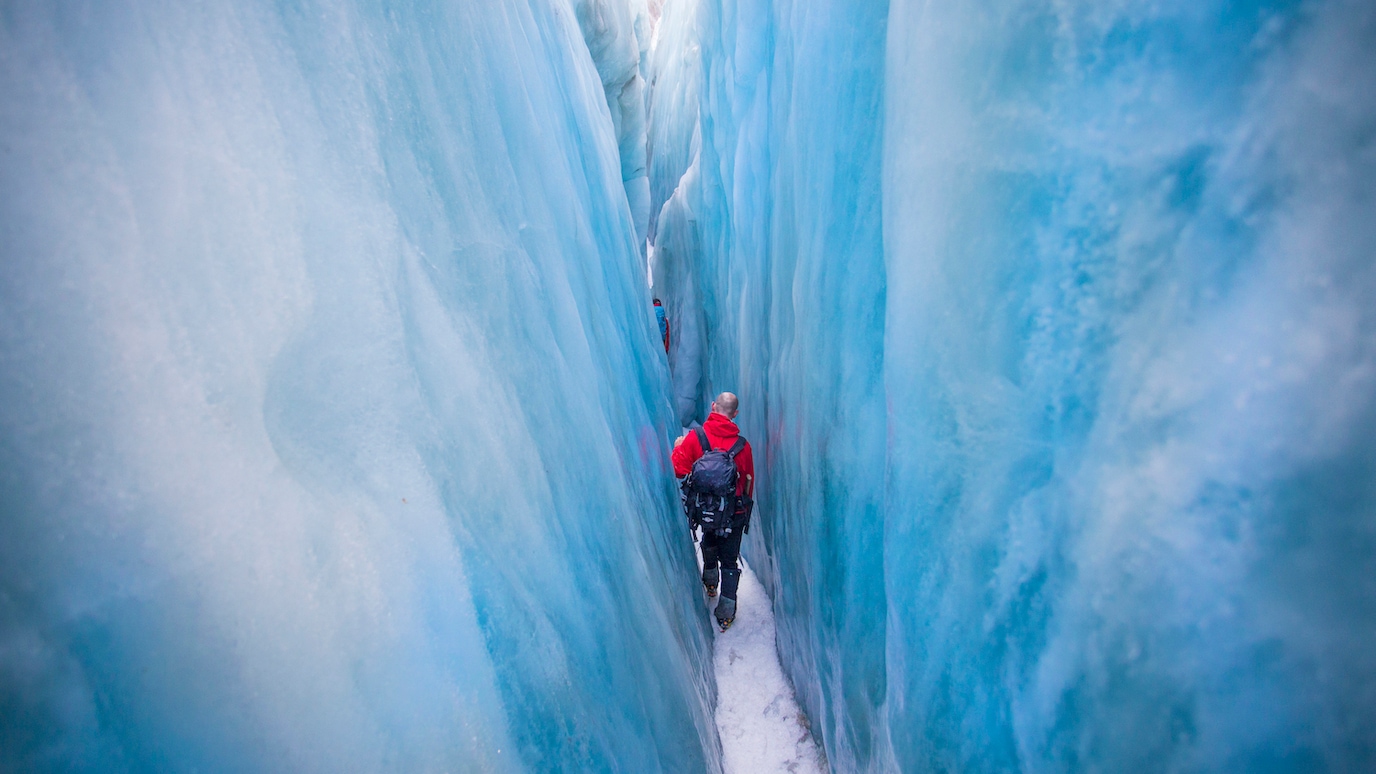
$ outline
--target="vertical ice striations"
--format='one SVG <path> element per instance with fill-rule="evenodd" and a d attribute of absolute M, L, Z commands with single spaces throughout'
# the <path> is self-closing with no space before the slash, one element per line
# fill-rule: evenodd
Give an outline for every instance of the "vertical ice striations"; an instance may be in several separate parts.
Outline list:
<path fill-rule="evenodd" d="M 645 0 L 575 0 L 575 12 L 585 40 L 601 79 L 617 140 L 623 182 L 637 232 L 637 242 L 643 254 L 649 216 L 649 191 L 646 164 L 646 108 L 644 82 L 641 71 L 642 60 L 647 56 L 650 44 L 651 14 Z"/>
<path fill-rule="evenodd" d="M 715 770 L 719 756 L 711 713 L 709 644 L 664 455 L 671 418 L 617 142 L 599 75 L 571 3 L 217 4 L 85 2 L 8 7 L 0 24 L 0 220 L 5 238 L 0 301 L 0 770 L 596 771 Z"/>
<path fill-rule="evenodd" d="M 692 164 L 660 214 L 656 235 L 656 288 L 672 309 L 690 304 L 701 309 L 698 326 L 680 325 L 678 352 L 671 357 L 680 418 L 699 417 L 711 393 L 734 388 L 746 408 L 740 420 L 746 436 L 762 442 L 769 467 L 758 494 L 763 509 L 747 545 L 755 566 L 776 597 L 783 654 L 801 698 L 822 730 L 839 771 L 853 769 L 873 745 L 884 695 L 884 547 L 878 510 L 885 457 L 885 421 L 882 385 L 884 290 L 880 187 L 885 6 L 881 3 L 821 3 L 775 7 L 766 2 L 721 3 L 704 0 L 685 21 L 680 4 L 666 6 L 659 45 L 673 34 L 692 39 L 701 59 L 661 54 L 651 113 L 651 167 L 656 175 L 675 170 L 660 161 L 661 147 L 696 130 Z M 702 94 L 684 127 L 665 122 L 660 94 L 672 87 Z M 651 187 L 658 195 L 672 186 L 654 177 Z M 748 544 L 763 537 L 768 555 Z"/>
<path fill-rule="evenodd" d="M 929 731 L 895 744 L 900 759 L 1004 767 L 1015 762 L 1125 770 L 1363 770 L 1376 765 L 1376 733 L 1364 719 L 1376 711 L 1376 453 L 1376 229 L 1368 215 L 1376 203 L 1376 84 L 1356 74 L 1376 72 L 1376 11 L 1369 3 L 1312 4 L 1020 7 L 991 24 L 975 24 L 969 14 L 896 3 L 891 21 L 885 191 L 890 317 L 886 381 L 894 414 L 888 514 L 890 623 L 915 636 L 890 652 L 902 659 L 902 708 L 891 703 L 890 722 Z M 965 742 L 976 718 L 983 746 Z M 892 561 L 898 544 L 912 561 Z"/>
<path fill-rule="evenodd" d="M 649 61 L 650 82 L 647 135 L 651 217 L 648 232 L 654 248 L 649 265 L 655 292 L 662 300 L 673 330 L 669 355 L 674 407 L 681 426 L 701 419 L 704 393 L 708 386 L 704 379 L 705 324 L 712 319 L 710 299 L 701 295 L 714 289 L 712 284 L 700 282 L 703 267 L 695 258 L 701 250 L 695 208 L 701 206 L 698 144 L 701 69 L 700 48 L 697 37 L 698 0 L 683 0 L 666 4 L 658 24 Z"/>
<path fill-rule="evenodd" d="M 657 40 L 691 40 L 693 53 L 653 52 L 650 183 L 656 203 L 656 287 L 669 304 L 700 304 L 691 394 L 736 387 L 747 408 L 743 430 L 763 447 L 762 512 L 748 548 L 775 596 L 783 657 L 836 770 L 1067 771 L 1365 770 L 1376 763 L 1376 536 L 1376 233 L 1376 163 L 1370 141 L 1376 114 L 1376 10 L 1357 2 L 1222 4 L 1057 3 L 967 4 L 682 0 L 665 6 Z"/>

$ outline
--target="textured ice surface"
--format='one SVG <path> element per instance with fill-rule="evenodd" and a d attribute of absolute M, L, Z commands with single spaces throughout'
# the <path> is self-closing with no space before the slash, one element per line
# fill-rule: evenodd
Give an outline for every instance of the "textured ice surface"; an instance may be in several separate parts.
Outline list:
<path fill-rule="evenodd" d="M 291 3 L 69 2 L 7 5 L 0 17 L 0 223 L 5 258 L 0 266 L 0 770 L 466 771 L 703 771 L 717 767 L 709 640 L 665 455 L 673 419 L 626 186 L 628 127 L 608 119 L 607 85 L 634 82 L 640 53 L 621 26 L 609 37 L 579 27 L 600 12 L 620 25 L 636 17 L 614 3 L 570 3 L 426 2 L 395 5 Z"/>
<path fill-rule="evenodd" d="M 741 426 L 761 454 L 760 511 L 746 549 L 774 596 L 784 665 L 837 770 L 1368 770 L 1376 759 L 1376 269 L 1375 8 L 1363 2 L 983 2 L 720 0 L 191 5 L 156 1 L 10 4 L 0 22 L 0 740 L 0 768 L 24 770 L 715 770 L 719 757 L 707 626 L 664 457 L 667 437 L 724 387 L 742 394 Z M 672 385 L 663 369 L 639 251 L 649 235 L 655 284 L 675 328 Z"/>
<path fill-rule="evenodd" d="M 741 426 L 763 459 L 757 525 L 745 548 L 774 597 L 785 667 L 837 770 L 1352 771 L 1376 767 L 1376 333 L 1376 155 L 1376 9 L 1369 3 L 916 2 L 670 0 L 656 36 L 682 45 L 653 52 L 650 157 L 656 290 L 680 326 L 671 362 L 681 419 L 721 388 L 741 394 Z"/>
<path fill-rule="evenodd" d="M 693 258 L 701 252 L 692 206 L 701 201 L 696 154 L 700 92 L 697 74 L 701 65 L 694 21 L 700 8 L 695 0 L 668 1 L 657 26 L 649 66 L 651 82 L 647 142 L 651 189 L 649 235 L 655 246 L 650 262 L 651 278 L 673 328 L 669 358 L 673 379 L 673 406 L 682 427 L 703 419 L 709 401 L 704 401 L 703 359 L 709 324 L 718 319 L 712 300 L 698 291 L 715 289 L 716 283 L 698 273 L 708 265 Z"/>
<path fill-rule="evenodd" d="M 736 620 L 731 628 L 715 635 L 714 666 L 718 687 L 716 719 L 723 750 L 723 769 L 726 774 L 821 774 L 826 764 L 810 732 L 807 719 L 798 706 L 791 684 L 783 672 L 776 647 L 776 627 L 770 599 L 748 564 L 742 560 Z M 719 598 L 708 607 L 713 613 Z"/>
<path fill-rule="evenodd" d="M 644 81 L 640 69 L 650 50 L 652 17 L 645 0 L 574 0 L 575 12 L 586 43 L 600 76 L 617 140 L 623 183 L 637 231 L 637 245 L 644 250 L 649 214 L 649 193 L 646 163 L 646 107 Z"/>

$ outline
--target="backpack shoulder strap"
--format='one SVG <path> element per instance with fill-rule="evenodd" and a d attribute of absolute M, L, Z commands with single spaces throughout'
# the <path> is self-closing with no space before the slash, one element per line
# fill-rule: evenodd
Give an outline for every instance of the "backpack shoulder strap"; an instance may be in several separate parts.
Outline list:
<path fill-rule="evenodd" d="M 705 454 L 711 450 L 710 442 L 707 435 L 702 427 L 697 427 L 694 430 L 700 445 L 701 453 Z"/>
<path fill-rule="evenodd" d="M 732 460 L 743 450 L 746 444 L 746 440 L 742 437 L 738 435 L 738 437 L 727 453 Z"/>

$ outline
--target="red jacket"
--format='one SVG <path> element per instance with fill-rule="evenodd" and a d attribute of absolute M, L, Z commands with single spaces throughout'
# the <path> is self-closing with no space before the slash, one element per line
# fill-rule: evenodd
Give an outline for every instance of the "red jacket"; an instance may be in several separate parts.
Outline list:
<path fill-rule="evenodd" d="M 739 435 L 739 431 L 736 425 L 724 415 L 713 412 L 702 425 L 713 449 L 727 450 L 734 444 Z M 688 475 L 693 465 L 703 454 L 696 432 L 690 432 L 672 451 L 671 458 L 676 476 L 681 477 Z M 739 473 L 737 489 L 737 496 L 753 497 L 754 471 L 751 447 L 748 442 L 734 460 Z"/>

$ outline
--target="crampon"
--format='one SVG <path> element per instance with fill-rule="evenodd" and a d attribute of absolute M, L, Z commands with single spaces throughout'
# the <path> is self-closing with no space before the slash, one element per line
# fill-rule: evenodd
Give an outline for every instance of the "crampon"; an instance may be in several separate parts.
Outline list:
<path fill-rule="evenodd" d="M 737 606 L 735 600 L 723 597 L 718 604 L 714 612 L 714 616 L 716 620 L 721 632 L 725 632 L 733 624 L 736 613 Z"/>

